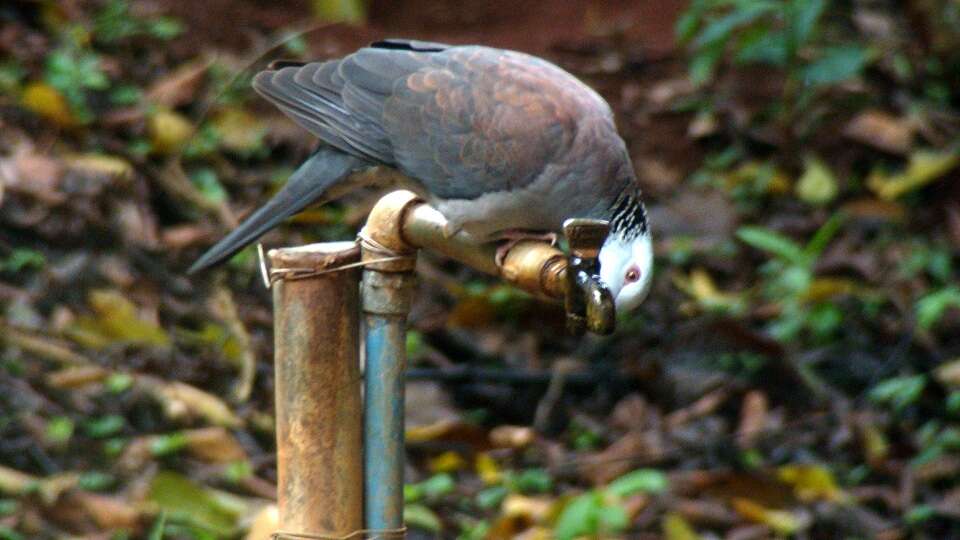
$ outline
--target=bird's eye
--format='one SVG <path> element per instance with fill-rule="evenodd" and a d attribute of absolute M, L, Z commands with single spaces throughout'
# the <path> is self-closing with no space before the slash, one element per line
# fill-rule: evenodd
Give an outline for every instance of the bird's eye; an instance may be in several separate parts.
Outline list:
<path fill-rule="evenodd" d="M 625 273 L 625 282 L 632 283 L 638 281 L 640 277 L 640 271 L 636 267 L 632 267 Z"/>

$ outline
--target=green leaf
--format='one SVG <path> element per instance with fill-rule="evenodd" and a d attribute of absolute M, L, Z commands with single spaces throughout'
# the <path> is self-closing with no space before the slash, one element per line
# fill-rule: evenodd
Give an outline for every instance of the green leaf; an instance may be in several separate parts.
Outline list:
<path fill-rule="evenodd" d="M 168 40 L 176 37 L 182 33 L 184 29 L 183 24 L 179 21 L 171 17 L 160 17 L 147 23 L 146 27 L 149 34 L 159 39 Z"/>
<path fill-rule="evenodd" d="M 75 426 L 73 420 L 65 416 L 59 416 L 49 420 L 46 426 L 46 432 L 45 437 L 49 443 L 59 446 L 64 445 L 69 442 L 73 435 Z"/>
<path fill-rule="evenodd" d="M 737 230 L 736 235 L 743 242 L 755 248 L 769 253 L 784 261 L 800 266 L 807 266 L 810 261 L 802 248 L 794 241 L 778 233 L 762 227 L 754 226 L 743 226 Z"/>
<path fill-rule="evenodd" d="M 113 486 L 116 482 L 116 478 L 110 474 L 97 471 L 90 471 L 82 474 L 78 480 L 78 484 L 82 489 L 90 491 L 103 491 Z"/>
<path fill-rule="evenodd" d="M 590 491 L 574 498 L 564 506 L 555 524 L 554 533 L 558 540 L 571 540 L 580 536 L 597 534 L 599 527 L 599 515 L 604 505 L 602 494 L 596 491 Z"/>
<path fill-rule="evenodd" d="M 791 15 L 788 20 L 795 46 L 798 47 L 803 45 L 811 38 L 816 27 L 816 23 L 826 8 L 826 4 L 825 0 L 793 0 L 791 7 Z"/>
<path fill-rule="evenodd" d="M 4 260 L 0 261 L 0 271 L 16 273 L 26 269 L 40 269 L 44 267 L 46 263 L 46 259 L 41 252 L 26 248 L 14 248 L 8 257 Z"/>
<path fill-rule="evenodd" d="M 693 46 L 699 48 L 726 41 L 736 29 L 758 19 L 764 15 L 779 8 L 775 3 L 759 0 L 733 10 L 728 14 L 708 23 L 694 41 Z"/>
<path fill-rule="evenodd" d="M 945 407 L 947 412 L 952 415 L 956 416 L 960 416 L 960 389 L 949 393 L 946 398 L 945 403 Z"/>
<path fill-rule="evenodd" d="M 359 24 L 364 22 L 366 18 L 366 3 L 362 0 L 313 0 L 313 7 L 314 13 L 319 20 L 326 22 L 344 22 L 354 24 Z"/>
<path fill-rule="evenodd" d="M 210 168 L 200 168 L 189 175 L 192 182 L 207 199 L 213 202 L 221 202 L 227 199 L 227 194 L 221 183 L 220 183 L 214 170 Z"/>
<path fill-rule="evenodd" d="M 108 392 L 116 394 L 122 393 L 132 387 L 134 380 L 132 376 L 126 373 L 112 373 L 107 379 L 104 384 L 104 386 Z"/>
<path fill-rule="evenodd" d="M 177 452 L 186 447 L 188 440 L 185 434 L 179 432 L 170 434 L 160 435 L 153 439 L 150 445 L 151 453 L 155 456 L 166 456 Z"/>
<path fill-rule="evenodd" d="M 904 521 L 910 525 L 918 525 L 931 519 L 936 516 L 936 510 L 933 506 L 925 504 L 920 504 L 910 509 L 904 516 Z"/>
<path fill-rule="evenodd" d="M 160 471 L 152 480 L 149 491 L 149 500 L 158 506 L 161 511 L 169 513 L 171 518 L 226 535 L 235 530 L 244 510 L 215 491 L 204 487 L 181 474 L 169 471 Z"/>
<path fill-rule="evenodd" d="M 859 75 L 869 62 L 871 54 L 868 49 L 856 46 L 840 46 L 825 49 L 821 58 L 807 65 L 801 72 L 802 81 L 807 85 L 817 87 L 837 83 Z"/>
<path fill-rule="evenodd" d="M 815 260 L 823 251 L 829 243 L 839 231 L 846 220 L 846 215 L 838 211 L 830 217 L 816 232 L 804 248 L 804 255 L 811 261 Z"/>
<path fill-rule="evenodd" d="M 450 493 L 455 489 L 456 485 L 452 476 L 446 473 L 441 473 L 430 477 L 420 484 L 425 498 L 429 501 L 437 500 Z"/>
<path fill-rule="evenodd" d="M 111 103 L 124 106 L 135 105 L 142 99 L 143 93 L 141 89 L 133 85 L 126 84 L 117 86 L 110 92 L 110 99 Z"/>
<path fill-rule="evenodd" d="M 410 504 L 403 507 L 403 519 L 406 524 L 411 527 L 422 529 L 439 534 L 442 529 L 442 524 L 438 516 L 432 510 L 425 506 L 420 504 Z"/>
<path fill-rule="evenodd" d="M 698 51 L 692 57 L 689 68 L 691 81 L 694 85 L 699 87 L 704 84 L 712 78 L 719 61 L 722 57 L 724 51 L 723 42 L 714 46 L 708 47 Z"/>
<path fill-rule="evenodd" d="M 660 471 L 653 469 L 640 469 L 621 476 L 609 484 L 606 488 L 606 493 L 620 497 L 625 497 L 639 493 L 661 493 L 667 490 L 669 486 L 669 482 L 665 474 Z"/>
<path fill-rule="evenodd" d="M 929 294 L 917 301 L 915 308 L 918 325 L 924 330 L 928 330 L 934 326 L 948 309 L 953 308 L 960 309 L 960 287 L 951 286 Z"/>
<path fill-rule="evenodd" d="M 501 503 L 509 493 L 509 490 L 504 486 L 493 486 L 482 490 L 475 495 L 476 505 L 482 509 L 489 510 L 495 508 L 501 504 Z"/>
<path fill-rule="evenodd" d="M 5 525 L 0 525 L 0 540 L 25 540 L 25 537 L 18 532 L 11 528 Z"/>
<path fill-rule="evenodd" d="M 148 536 L 148 540 L 162 540 L 164 535 L 164 528 L 166 520 L 166 512 L 161 512 L 157 519 L 152 526 Z"/>
<path fill-rule="evenodd" d="M 547 471 L 543 469 L 527 469 L 516 475 L 511 477 L 507 482 L 510 489 L 525 493 L 544 493 L 550 491 L 553 485 L 552 479 Z"/>
<path fill-rule="evenodd" d="M 921 375 L 897 377 L 885 380 L 877 385 L 870 391 L 869 396 L 873 401 L 890 405 L 896 410 L 901 410 L 916 402 L 922 394 L 927 382 L 927 376 Z"/>
<path fill-rule="evenodd" d="M 125 427 L 125 419 L 119 415 L 108 415 L 87 421 L 85 425 L 85 431 L 88 436 L 92 438 L 103 438 L 112 436 L 120 432 Z"/>
<path fill-rule="evenodd" d="M 759 24 L 745 31 L 738 36 L 739 41 L 736 48 L 736 54 L 734 58 L 739 64 L 758 63 L 764 63 L 781 67 L 787 65 L 788 55 L 787 36 L 781 32 L 775 32 L 767 24 Z"/>

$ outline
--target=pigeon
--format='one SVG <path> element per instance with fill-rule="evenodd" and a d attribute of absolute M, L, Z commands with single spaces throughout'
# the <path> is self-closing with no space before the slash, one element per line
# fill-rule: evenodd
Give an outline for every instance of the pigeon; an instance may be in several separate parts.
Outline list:
<path fill-rule="evenodd" d="M 280 62 L 254 76 L 253 89 L 321 141 L 315 151 L 292 175 L 276 195 L 198 259 L 189 270 L 191 274 L 224 261 L 276 225 L 310 205 L 329 201 L 363 185 L 389 183 L 417 192 L 447 217 L 451 234 L 463 229 L 482 243 L 557 233 L 568 218 L 608 219 L 611 230 L 599 253 L 600 278 L 612 293 L 618 313 L 633 311 L 644 299 L 652 283 L 653 251 L 647 217 L 633 166 L 608 104 L 591 88 L 553 63 L 525 53 L 476 45 L 455 46 L 415 40 L 390 39 L 374 43 L 339 59 L 302 63 Z M 402 174 L 363 174 L 385 167 Z"/>

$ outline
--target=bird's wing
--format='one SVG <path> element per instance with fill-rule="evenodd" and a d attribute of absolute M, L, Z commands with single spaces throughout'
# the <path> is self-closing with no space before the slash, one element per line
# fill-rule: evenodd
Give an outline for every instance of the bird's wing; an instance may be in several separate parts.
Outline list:
<path fill-rule="evenodd" d="M 373 44 L 342 59 L 265 72 L 255 78 L 255 87 L 296 121 L 329 144 L 345 152 L 390 165 L 423 182 L 433 195 L 447 199 L 473 199 L 490 192 L 514 189 L 527 185 L 571 147 L 580 122 L 589 115 L 612 123 L 608 106 L 593 91 L 559 68 L 541 59 L 515 52 L 475 46 L 453 47 L 433 43 L 392 40 Z"/>

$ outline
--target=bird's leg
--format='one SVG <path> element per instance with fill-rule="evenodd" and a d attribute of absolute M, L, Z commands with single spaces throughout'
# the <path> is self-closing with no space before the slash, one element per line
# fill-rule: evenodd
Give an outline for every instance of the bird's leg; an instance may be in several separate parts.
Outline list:
<path fill-rule="evenodd" d="M 536 232 L 527 230 L 515 229 L 510 229 L 498 232 L 497 239 L 503 241 L 497 246 L 495 257 L 495 262 L 498 268 L 502 268 L 505 259 L 510 250 L 520 242 L 528 240 L 539 241 L 548 241 L 551 246 L 556 246 L 558 239 L 557 233 L 553 232 Z"/>

